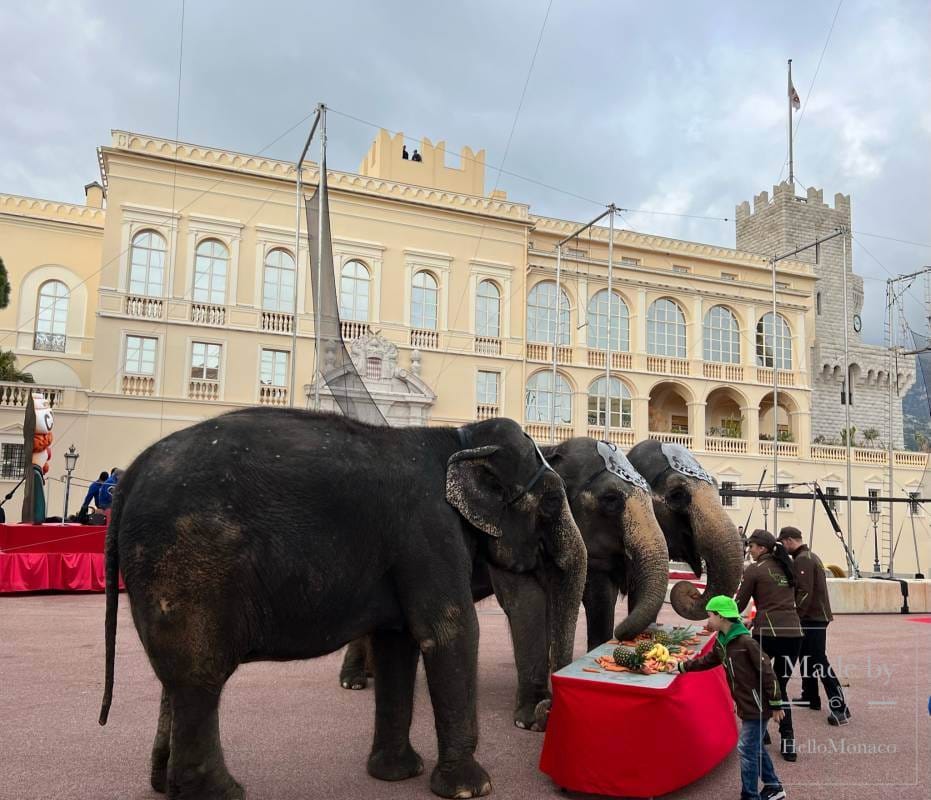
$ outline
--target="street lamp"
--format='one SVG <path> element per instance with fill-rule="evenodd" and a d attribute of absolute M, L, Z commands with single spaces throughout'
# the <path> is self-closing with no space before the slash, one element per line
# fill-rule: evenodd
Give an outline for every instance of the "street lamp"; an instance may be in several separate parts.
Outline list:
<path fill-rule="evenodd" d="M 764 515 L 764 529 L 768 531 L 768 514 L 771 498 L 766 496 L 760 498 L 761 507 Z"/>
<path fill-rule="evenodd" d="M 869 516 L 873 525 L 874 541 L 874 557 L 873 572 L 877 574 L 881 572 L 881 567 L 879 562 L 878 539 L 877 527 L 881 515 L 878 505 L 869 509 Z"/>
<path fill-rule="evenodd" d="M 74 444 L 71 444 L 68 450 L 64 455 L 67 475 L 66 480 L 64 506 L 63 516 L 62 518 L 63 522 L 67 522 L 70 490 L 72 475 L 79 457 L 79 453 L 75 449 Z"/>

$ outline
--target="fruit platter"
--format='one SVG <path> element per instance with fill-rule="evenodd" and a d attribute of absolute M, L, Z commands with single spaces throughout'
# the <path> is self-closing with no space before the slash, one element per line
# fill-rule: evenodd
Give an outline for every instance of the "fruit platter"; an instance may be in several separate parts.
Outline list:
<path fill-rule="evenodd" d="M 667 628 L 656 624 L 629 641 L 613 642 L 616 646 L 612 653 L 595 657 L 594 661 L 600 669 L 609 672 L 630 672 L 648 675 L 677 672 L 679 663 L 693 658 L 699 654 L 709 631 L 697 629 L 691 626 Z"/>

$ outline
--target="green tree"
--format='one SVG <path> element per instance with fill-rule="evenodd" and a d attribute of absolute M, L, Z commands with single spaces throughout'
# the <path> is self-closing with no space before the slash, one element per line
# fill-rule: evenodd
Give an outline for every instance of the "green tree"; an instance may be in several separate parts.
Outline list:
<path fill-rule="evenodd" d="M 6 308 L 9 303 L 11 288 L 8 278 L 8 275 L 4 264 L 2 258 L 0 258 L 0 309 Z"/>
<path fill-rule="evenodd" d="M 16 355 L 11 351 L 0 351 L 0 381 L 23 383 L 35 383 L 32 374 L 20 371 L 16 365 Z"/>
<path fill-rule="evenodd" d="M 862 433 L 863 438 L 867 444 L 868 447 L 872 447 L 874 446 L 873 442 L 879 438 L 879 432 L 876 428 L 872 427 L 864 430 Z"/>

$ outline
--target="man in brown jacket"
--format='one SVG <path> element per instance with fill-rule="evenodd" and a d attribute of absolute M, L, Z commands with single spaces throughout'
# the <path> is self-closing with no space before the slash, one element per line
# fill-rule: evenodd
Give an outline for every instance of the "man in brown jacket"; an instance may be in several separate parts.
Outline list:
<path fill-rule="evenodd" d="M 800 657 L 802 681 L 802 697 L 793 699 L 793 704 L 806 705 L 815 710 L 822 709 L 817 680 L 823 683 L 828 699 L 830 711 L 828 722 L 832 725 L 844 725 L 849 721 L 850 715 L 841 686 L 828 660 L 826 653 L 826 628 L 833 618 L 827 587 L 825 571 L 821 559 L 804 544 L 801 531 L 792 525 L 780 529 L 779 540 L 792 556 L 796 588 L 796 603 L 803 630 L 803 640 Z"/>
<path fill-rule="evenodd" d="M 678 668 L 681 673 L 706 670 L 723 665 L 738 717 L 742 720 L 738 746 L 742 785 L 741 800 L 780 800 L 786 796 L 769 755 L 762 743 L 763 733 L 771 716 L 781 723 L 784 714 L 779 685 L 769 659 L 741 621 L 737 605 L 733 599 L 724 595 L 719 595 L 710 599 L 705 609 L 709 612 L 708 627 L 717 632 L 717 637 L 709 652 L 693 660 L 679 663 Z M 764 784 L 762 790 L 758 786 L 761 779 Z"/>

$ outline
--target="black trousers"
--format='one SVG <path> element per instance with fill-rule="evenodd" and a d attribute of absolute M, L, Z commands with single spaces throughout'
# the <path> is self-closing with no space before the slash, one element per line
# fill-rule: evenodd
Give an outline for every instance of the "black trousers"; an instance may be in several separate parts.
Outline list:
<path fill-rule="evenodd" d="M 787 693 L 787 684 L 792 675 L 799 658 L 803 637 L 784 637 L 760 636 L 760 647 L 770 658 L 777 680 L 784 704 L 783 709 L 785 713 L 783 720 L 779 724 L 779 733 L 784 738 L 794 738 L 791 710 Z"/>
<path fill-rule="evenodd" d="M 802 677 L 802 698 L 807 701 L 819 700 L 819 678 L 823 685 L 829 702 L 829 706 L 832 712 L 840 712 L 846 709 L 846 701 L 839 681 L 826 656 L 826 634 L 827 622 L 806 620 L 802 624 L 804 633 L 800 657 L 800 670 Z"/>

